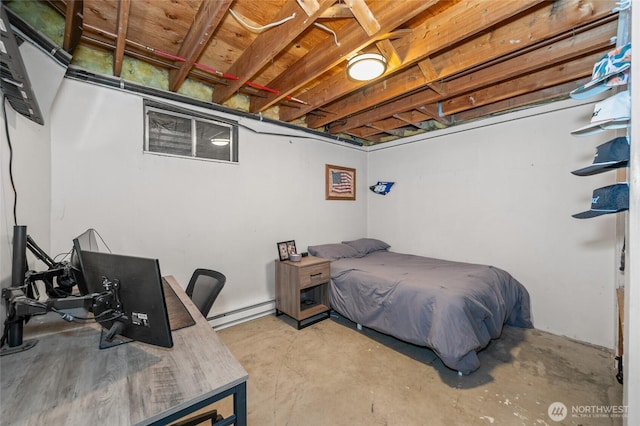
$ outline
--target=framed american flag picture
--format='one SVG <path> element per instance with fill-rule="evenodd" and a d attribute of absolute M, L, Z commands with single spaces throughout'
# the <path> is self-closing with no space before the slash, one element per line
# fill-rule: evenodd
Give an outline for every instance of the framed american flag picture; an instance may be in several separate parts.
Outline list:
<path fill-rule="evenodd" d="M 356 169 L 326 164 L 325 172 L 326 192 L 326 200 L 356 200 Z"/>

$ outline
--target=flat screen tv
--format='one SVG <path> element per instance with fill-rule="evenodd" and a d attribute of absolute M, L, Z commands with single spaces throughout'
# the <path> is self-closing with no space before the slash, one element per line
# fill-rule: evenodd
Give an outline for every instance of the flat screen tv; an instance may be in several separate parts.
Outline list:
<path fill-rule="evenodd" d="M 170 348 L 173 344 L 158 259 L 153 259 L 99 252 L 81 251 L 83 273 L 88 289 L 97 292 L 104 291 L 106 286 L 116 287 L 119 302 L 115 305 L 111 302 L 106 305 L 101 305 L 99 297 L 93 307 L 94 316 L 103 327 L 103 340 L 100 348 L 108 346 L 117 335 L 125 339 L 115 343 L 123 343 L 129 339 L 153 345 Z"/>

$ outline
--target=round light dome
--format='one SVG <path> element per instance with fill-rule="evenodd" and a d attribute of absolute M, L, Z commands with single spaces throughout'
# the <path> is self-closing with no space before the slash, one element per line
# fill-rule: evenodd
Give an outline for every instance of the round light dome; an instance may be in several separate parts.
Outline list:
<path fill-rule="evenodd" d="M 347 66 L 347 72 L 349 77 L 355 80 L 362 81 L 368 81 L 376 78 L 382 75 L 386 69 L 386 59 L 382 55 L 374 53 L 368 53 L 364 54 L 361 54 L 354 57 L 349 60 Z"/>

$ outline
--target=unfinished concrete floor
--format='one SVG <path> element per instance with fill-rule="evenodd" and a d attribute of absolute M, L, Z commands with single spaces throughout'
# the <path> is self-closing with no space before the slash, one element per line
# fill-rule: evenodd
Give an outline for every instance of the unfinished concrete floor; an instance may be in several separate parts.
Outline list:
<path fill-rule="evenodd" d="M 612 351 L 580 343 L 544 332 L 507 327 L 501 337 L 479 354 L 482 367 L 471 375 L 461 376 L 445 367 L 433 351 L 402 342 L 368 329 L 359 332 L 353 323 L 334 314 L 331 318 L 297 331 L 294 322 L 285 316 L 267 316 L 218 331 L 220 337 L 248 372 L 248 422 L 250 426 L 377 425 L 597 425 L 622 425 L 622 416 L 590 412 L 617 409 L 622 405 L 622 386 L 615 379 L 615 363 Z M 554 402 L 562 402 L 567 408 L 566 418 L 558 422 L 551 419 L 547 410 Z"/>

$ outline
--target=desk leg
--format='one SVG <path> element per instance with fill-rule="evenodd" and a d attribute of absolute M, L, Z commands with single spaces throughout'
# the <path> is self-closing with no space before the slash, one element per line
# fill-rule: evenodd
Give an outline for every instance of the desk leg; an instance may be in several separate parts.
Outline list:
<path fill-rule="evenodd" d="M 234 407 L 234 413 L 236 417 L 235 426 L 247 426 L 247 409 L 246 386 L 246 381 L 237 386 L 237 391 L 233 393 Z"/>

